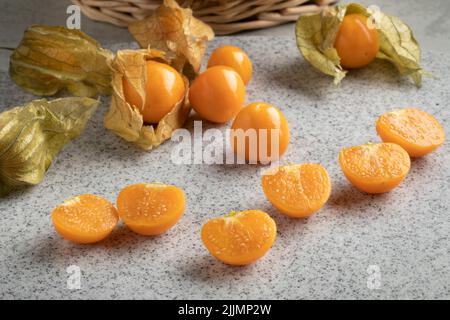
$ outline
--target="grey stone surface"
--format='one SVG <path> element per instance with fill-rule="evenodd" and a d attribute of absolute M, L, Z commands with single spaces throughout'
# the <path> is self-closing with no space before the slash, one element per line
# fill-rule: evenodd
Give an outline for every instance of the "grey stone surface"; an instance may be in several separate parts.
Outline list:
<path fill-rule="evenodd" d="M 104 96 L 102 107 L 90 122 L 86 132 L 61 152 L 40 185 L 10 195 L 0 200 L 0 298 L 234 298 L 238 299 L 367 298 L 450 298 L 450 218 L 449 213 L 450 145 L 448 141 L 437 151 L 421 159 L 414 160 L 409 175 L 397 189 L 382 195 L 369 195 L 359 192 L 347 182 L 338 165 L 338 152 L 343 147 L 378 140 L 373 124 L 380 114 L 391 109 L 415 105 L 435 115 L 449 133 L 450 59 L 442 53 L 425 52 L 423 66 L 436 77 L 425 79 L 423 87 L 417 90 L 408 79 L 400 79 L 389 63 L 377 62 L 362 70 L 352 71 L 339 87 L 333 86 L 331 79 L 316 72 L 301 58 L 293 40 L 289 37 L 273 38 L 220 38 L 212 44 L 230 43 L 243 47 L 250 55 L 255 67 L 255 75 L 248 88 L 247 101 L 263 100 L 280 106 L 290 123 L 292 141 L 281 162 L 319 162 L 327 168 L 333 183 L 332 195 L 325 207 L 309 219 L 295 220 L 282 216 L 265 199 L 260 186 L 259 167 L 250 165 L 175 165 L 170 159 L 176 143 L 169 141 L 147 154 L 102 128 L 102 117 L 110 100 Z M 114 202 L 120 189 L 129 183 L 158 181 L 178 185 L 185 190 L 188 199 L 185 214 L 178 224 L 166 234 L 153 238 L 138 236 L 120 224 L 109 238 L 97 245 L 81 246 L 65 241 L 54 231 L 50 218 L 50 210 L 65 199 L 81 193 L 96 193 Z M 248 267 L 228 267 L 211 257 L 200 241 L 200 227 L 207 219 L 235 210 L 258 208 L 266 211 L 277 221 L 278 233 L 274 246 L 263 259 Z M 1 108 L 21 104 L 33 98 L 16 87 L 3 72 L 0 77 Z M 82 270 L 81 290 L 69 290 L 66 285 L 69 275 L 65 269 L 71 265 L 78 265 Z M 380 268 L 380 289 L 370 290 L 370 265 Z M 204 122 L 204 129 L 215 127 L 224 132 L 228 125 L 216 126 Z M 192 129 L 194 114 L 186 126 Z"/>

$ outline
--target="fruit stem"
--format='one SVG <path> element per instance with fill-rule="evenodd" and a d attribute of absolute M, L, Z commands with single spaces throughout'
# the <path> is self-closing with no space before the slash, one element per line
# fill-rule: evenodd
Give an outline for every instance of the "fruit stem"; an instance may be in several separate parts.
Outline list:
<path fill-rule="evenodd" d="M 234 216 L 238 214 L 239 212 L 240 211 L 231 210 L 229 213 L 224 216 L 224 217 L 229 218 Z"/>

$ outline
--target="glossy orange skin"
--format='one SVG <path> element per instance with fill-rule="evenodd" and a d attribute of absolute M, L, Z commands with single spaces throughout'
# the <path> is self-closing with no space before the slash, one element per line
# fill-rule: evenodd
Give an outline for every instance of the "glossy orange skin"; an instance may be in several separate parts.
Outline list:
<path fill-rule="evenodd" d="M 422 110 L 415 108 L 406 108 L 386 113 L 380 116 L 376 123 L 376 130 L 378 134 L 384 142 L 390 142 L 395 143 L 403 147 L 411 157 L 420 157 L 425 155 L 434 150 L 443 144 L 445 140 L 445 133 L 442 126 L 433 116 Z"/>
<path fill-rule="evenodd" d="M 359 68 L 367 65 L 374 60 L 379 50 L 379 34 L 377 28 L 370 29 L 367 25 L 367 17 L 360 14 L 350 14 L 345 16 L 336 37 L 334 45 L 341 60 L 340 61 L 341 66 L 346 69 Z"/>
<path fill-rule="evenodd" d="M 147 236 L 153 236 L 161 234 L 165 232 L 175 225 L 182 216 L 185 208 L 185 199 L 184 192 L 179 188 L 175 186 L 153 183 L 154 184 L 142 183 L 127 186 L 120 191 L 117 200 L 117 207 L 119 215 L 125 224 L 133 231 L 139 234 Z"/>
<path fill-rule="evenodd" d="M 67 200 L 53 210 L 51 215 L 52 221 L 57 232 L 64 238 L 70 241 L 80 244 L 89 244 L 101 241 L 109 235 L 117 224 L 119 219 L 118 214 L 112 203 L 101 197 L 90 194 L 84 194 Z"/>
<path fill-rule="evenodd" d="M 233 150 L 238 156 L 242 156 L 248 161 L 255 162 L 259 162 L 263 159 L 272 161 L 277 159 L 284 154 L 289 144 L 290 138 L 290 132 L 287 120 L 282 112 L 277 108 L 272 105 L 262 102 L 254 102 L 243 108 L 238 114 L 232 124 L 231 137 L 231 142 Z M 271 129 L 279 129 L 278 144 L 278 154 L 272 152 L 271 143 Z M 238 129 L 242 129 L 244 133 L 249 129 L 254 129 L 257 133 L 255 135 L 256 139 L 250 139 L 248 135 L 244 140 L 238 138 Z M 260 132 L 264 138 L 264 132 L 259 129 L 266 129 L 267 153 L 261 156 L 260 152 L 265 152 L 264 148 L 260 150 Z M 245 155 L 242 150 L 239 146 L 240 143 L 245 143 Z M 256 157 L 252 151 L 256 149 Z"/>
<path fill-rule="evenodd" d="M 166 64 L 150 60 L 146 62 L 146 71 L 145 90 L 146 94 L 144 108 L 141 98 L 136 90 L 124 76 L 123 81 L 123 90 L 126 101 L 131 105 L 137 107 L 143 117 L 144 122 L 149 123 L 158 123 L 165 115 L 171 111 L 174 107 L 183 97 L 185 93 L 185 85 L 182 76 L 172 67 Z"/>
<path fill-rule="evenodd" d="M 271 169 L 262 176 L 262 187 L 265 195 L 270 202 L 275 207 L 282 213 L 290 217 L 297 218 L 304 218 L 310 216 L 323 207 L 328 200 L 331 193 L 331 182 L 326 169 L 322 165 L 306 163 L 307 164 L 293 164 L 276 167 Z"/>
<path fill-rule="evenodd" d="M 212 255 L 219 260 L 227 264 L 239 266 L 253 263 L 265 255 L 273 244 L 276 238 L 276 225 L 274 220 L 265 212 L 258 210 L 248 210 L 240 212 L 233 212 L 225 216 L 209 220 L 203 226 L 201 232 L 201 238 L 205 246 Z"/>
<path fill-rule="evenodd" d="M 242 109 L 245 99 L 245 93 L 246 91 L 244 83 L 238 73 L 229 67 L 223 66 L 215 66 L 209 68 L 197 77 L 193 82 L 190 88 L 189 95 L 190 102 L 194 110 L 204 119 L 217 123 L 224 123 L 232 119 Z"/>
<path fill-rule="evenodd" d="M 209 58 L 207 66 L 208 68 L 219 65 L 226 66 L 233 68 L 241 77 L 246 86 L 252 78 L 252 64 L 247 54 L 243 50 L 238 47 L 234 46 L 226 45 L 227 46 L 222 46 L 214 50 Z"/>
<path fill-rule="evenodd" d="M 368 144 L 342 149 L 339 155 L 339 162 L 342 170 L 347 179 L 356 187 L 363 192 L 374 194 L 387 192 L 398 186 L 404 180 L 410 169 L 411 162 L 408 153 L 399 145 L 392 143 L 378 143 L 374 144 Z"/>

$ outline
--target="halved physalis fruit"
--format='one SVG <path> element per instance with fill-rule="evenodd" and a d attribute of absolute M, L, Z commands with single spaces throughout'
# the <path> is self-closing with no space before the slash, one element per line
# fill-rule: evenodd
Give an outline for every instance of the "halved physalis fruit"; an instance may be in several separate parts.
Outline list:
<path fill-rule="evenodd" d="M 176 224 L 183 214 L 185 206 L 185 199 L 184 192 L 179 188 L 175 186 L 156 183 L 141 183 L 128 186 L 121 190 L 117 199 L 117 208 L 120 217 L 127 226 L 133 231 L 139 234 L 149 236 L 162 234 Z"/>
<path fill-rule="evenodd" d="M 362 191 L 369 193 L 382 193 L 387 192 L 399 185 L 403 181 L 410 169 L 410 158 L 407 152 L 399 145 L 392 143 L 379 143 L 373 144 L 369 143 L 363 145 L 352 147 L 342 149 L 339 156 L 340 165 L 344 174 L 353 185 Z"/>
<path fill-rule="evenodd" d="M 329 176 L 325 168 L 318 164 L 291 164 L 273 168 L 266 172 L 262 178 L 262 188 L 267 198 L 279 211 L 288 216 L 296 218 L 302 218 L 310 216 L 324 206 L 330 196 L 331 190 L 331 184 Z"/>
<path fill-rule="evenodd" d="M 84 244 L 94 243 L 102 240 L 108 236 L 117 224 L 119 217 L 114 205 L 104 198 L 90 194 L 83 194 L 65 201 L 53 210 L 51 217 L 56 231 L 63 237 L 75 243 Z"/>
<path fill-rule="evenodd" d="M 380 116 L 376 123 L 376 129 L 379 135 L 384 142 L 390 142 L 398 144 L 406 150 L 411 157 L 421 157 L 442 145 L 445 139 L 445 133 L 441 124 L 430 114 L 422 110 L 415 108 L 404 108 L 406 109 L 395 110 L 384 114 Z"/>
<path fill-rule="evenodd" d="M 266 254 L 271 247 L 276 237 L 276 225 L 273 219 L 265 212 L 258 210 L 247 210 L 239 212 L 233 212 L 221 217 L 211 219 L 204 224 L 201 231 L 201 237 L 205 246 L 212 255 L 219 260 L 227 264 L 234 265 L 246 265 L 254 262 Z"/>

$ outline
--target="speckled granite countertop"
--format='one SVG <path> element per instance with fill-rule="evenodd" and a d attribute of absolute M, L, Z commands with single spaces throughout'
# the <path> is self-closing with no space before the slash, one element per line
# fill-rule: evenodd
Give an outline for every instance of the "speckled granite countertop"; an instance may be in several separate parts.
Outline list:
<path fill-rule="evenodd" d="M 424 52 L 423 66 L 435 75 L 435 79 L 425 79 L 423 87 L 417 90 L 408 80 L 399 80 L 389 64 L 378 62 L 363 70 L 353 71 L 339 87 L 333 87 L 331 79 L 315 72 L 300 56 L 292 38 L 247 38 L 227 38 L 226 41 L 242 47 L 251 55 L 256 70 L 249 88 L 247 101 L 262 100 L 275 104 L 285 112 L 291 128 L 292 141 L 282 162 L 319 162 L 328 169 L 333 183 L 332 195 L 327 205 L 313 217 L 305 220 L 293 220 L 280 215 L 265 199 L 260 186 L 259 168 L 255 166 L 221 165 L 174 165 L 170 157 L 174 142 L 169 142 L 146 154 L 102 128 L 102 117 L 110 101 L 106 98 L 83 135 L 65 148 L 50 168 L 43 183 L 0 200 L 0 298 L 236 298 L 241 299 L 364 298 L 450 298 L 450 158 L 449 141 L 437 151 L 413 162 L 410 173 L 402 185 L 391 193 L 374 196 L 360 193 L 347 182 L 339 168 L 337 157 L 341 147 L 378 140 L 373 123 L 381 113 L 398 107 L 418 106 L 435 115 L 443 124 L 449 135 L 450 107 L 450 58 L 443 54 Z M 166 234 L 153 238 L 140 237 L 120 225 L 106 241 L 95 245 L 79 246 L 63 240 L 55 233 L 50 220 L 51 209 L 65 199 L 80 193 L 96 193 L 114 201 L 121 186 L 142 181 L 159 181 L 178 185 L 186 191 L 187 207 L 182 220 Z M 259 208 L 268 212 L 278 223 L 278 237 L 271 251 L 256 264 L 242 268 L 229 267 L 213 259 L 202 245 L 199 234 L 201 225 L 206 219 L 234 210 Z M 1 108 L 21 104 L 34 97 L 23 93 L 3 72 L 0 76 Z M 71 264 L 79 266 L 81 273 L 81 290 L 68 290 L 67 283 Z M 187 126 L 192 129 L 192 119 Z M 204 129 L 212 126 L 204 123 Z"/>

